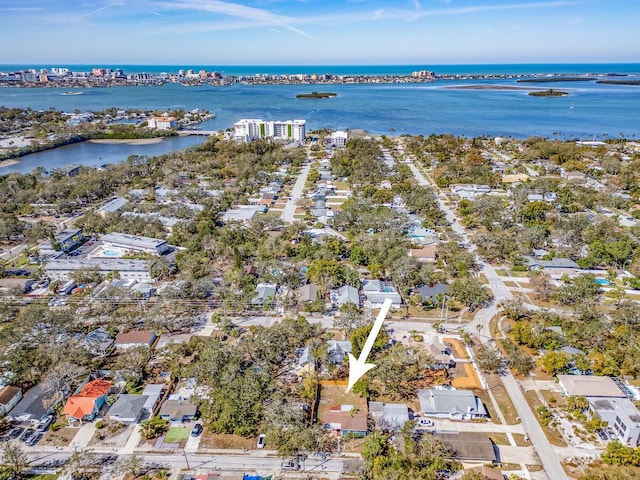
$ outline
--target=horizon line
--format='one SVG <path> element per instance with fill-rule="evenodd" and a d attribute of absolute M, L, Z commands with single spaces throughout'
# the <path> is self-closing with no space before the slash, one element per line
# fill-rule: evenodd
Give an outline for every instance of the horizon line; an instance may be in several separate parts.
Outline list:
<path fill-rule="evenodd" d="M 106 65 L 139 66 L 169 66 L 173 67 L 188 66 L 219 66 L 242 67 L 321 67 L 325 66 L 340 67 L 394 66 L 500 66 L 523 65 L 611 65 L 615 64 L 622 65 L 640 65 L 640 60 L 636 61 L 584 62 L 573 61 L 565 62 L 560 61 L 538 62 L 517 62 L 495 63 L 333 63 L 317 63 L 313 64 L 299 63 L 275 63 L 271 64 L 249 63 L 223 63 L 218 64 L 210 63 L 184 63 L 180 64 L 172 63 L 130 63 L 108 62 L 86 63 L 52 62 L 0 63 L 3 66 L 23 66 L 31 64 L 37 65 L 54 64 L 62 64 L 73 66 Z"/>

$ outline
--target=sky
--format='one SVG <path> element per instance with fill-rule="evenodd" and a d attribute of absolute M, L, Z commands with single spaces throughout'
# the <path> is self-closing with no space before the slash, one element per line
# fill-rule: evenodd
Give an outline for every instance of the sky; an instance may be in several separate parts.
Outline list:
<path fill-rule="evenodd" d="M 0 0 L 0 29 L 4 43 L 0 51 L 0 64 L 25 64 L 220 65 L 343 65 L 406 64 L 421 65 L 519 63 L 593 63 L 640 62 L 640 35 L 637 30 L 640 16 L 640 0 L 246 0 Z"/>

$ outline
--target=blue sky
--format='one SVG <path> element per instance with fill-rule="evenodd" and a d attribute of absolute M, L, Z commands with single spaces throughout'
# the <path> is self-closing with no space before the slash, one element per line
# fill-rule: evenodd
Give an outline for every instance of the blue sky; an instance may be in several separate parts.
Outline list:
<path fill-rule="evenodd" d="M 501 0 L 481 1 L 459 0 L 71 0 L 0 0 L 0 28 L 4 42 L 0 63 L 21 64 L 193 64 L 198 65 L 423 64 L 587 62 L 640 62 L 640 35 L 637 31 L 640 14 L 640 0 Z"/>

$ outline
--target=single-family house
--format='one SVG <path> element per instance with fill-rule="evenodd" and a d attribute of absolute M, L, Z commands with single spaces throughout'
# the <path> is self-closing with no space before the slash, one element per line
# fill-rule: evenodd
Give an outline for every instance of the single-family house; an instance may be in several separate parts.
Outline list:
<path fill-rule="evenodd" d="M 277 290 L 277 284 L 273 283 L 258 283 L 255 289 L 256 295 L 252 298 L 250 303 L 257 306 L 262 305 L 266 303 L 270 303 L 274 301 Z"/>
<path fill-rule="evenodd" d="M 176 399 L 167 399 L 162 405 L 160 409 L 159 414 L 162 419 L 174 422 L 180 421 L 181 422 L 187 422 L 193 420 L 197 413 L 198 407 L 189 399 L 180 398 Z"/>
<path fill-rule="evenodd" d="M 443 390 L 429 389 L 427 390 L 418 390 L 418 398 L 420 403 L 420 407 L 424 415 L 442 418 L 448 418 L 452 420 L 471 420 L 477 418 L 484 418 L 488 416 L 487 410 L 480 399 L 474 395 L 472 391 L 468 390 Z"/>
<path fill-rule="evenodd" d="M 491 440 L 487 434 L 472 432 L 461 432 L 459 433 L 437 433 L 433 434 L 437 439 L 443 441 L 451 447 L 452 453 L 451 458 L 462 461 L 474 461 L 479 462 L 494 463 L 498 461 L 498 457 L 496 452 L 498 448 Z"/>
<path fill-rule="evenodd" d="M 146 330 L 144 331 L 133 331 L 126 333 L 121 333 L 116 336 L 115 343 L 116 348 L 125 349 L 135 347 L 144 346 L 151 349 L 157 337 L 154 331 Z"/>
<path fill-rule="evenodd" d="M 114 341 L 110 336 L 108 332 L 101 327 L 88 333 L 83 342 L 88 351 L 96 355 L 103 355 L 109 352 L 112 348 Z"/>
<path fill-rule="evenodd" d="M 472 474 L 477 473 L 481 479 L 486 480 L 504 480 L 505 478 L 500 469 L 496 468 L 492 468 L 483 464 L 482 466 L 464 469 L 465 474 Z"/>
<path fill-rule="evenodd" d="M 166 387 L 164 384 L 149 384 L 145 386 L 142 392 L 142 395 L 148 397 L 143 407 L 146 412 L 151 416 L 153 415 L 161 399 Z"/>
<path fill-rule="evenodd" d="M 102 379 L 90 380 L 82 386 L 77 393 L 68 398 L 62 412 L 66 416 L 70 422 L 92 421 L 105 403 L 111 388 L 111 382 Z"/>
<path fill-rule="evenodd" d="M 12 386 L 5 386 L 0 389 L 0 417 L 5 416 L 15 407 L 22 398 L 22 389 L 18 387 Z"/>
<path fill-rule="evenodd" d="M 345 285 L 337 289 L 332 290 L 330 293 L 331 302 L 334 307 L 338 308 L 349 303 L 359 307 L 360 303 L 360 298 L 359 294 L 358 289 L 354 287 L 349 285 Z"/>
<path fill-rule="evenodd" d="M 396 431 L 401 430 L 405 423 L 410 420 L 409 410 L 407 404 L 402 404 L 378 402 L 369 402 L 369 412 L 376 422 L 377 426 L 381 429 L 386 430 L 391 430 Z"/>
<path fill-rule="evenodd" d="M 412 224 L 409 228 L 407 234 L 411 242 L 415 244 L 422 245 L 429 245 L 438 241 L 437 233 L 433 229 L 429 229 L 425 228 L 418 224 Z"/>
<path fill-rule="evenodd" d="M 571 276 L 576 274 L 580 269 L 579 264 L 568 258 L 561 258 L 555 257 L 551 260 L 542 260 L 529 255 L 524 258 L 528 262 L 529 270 L 535 270 L 537 269 L 545 271 L 555 278 L 559 278 L 565 274 Z"/>
<path fill-rule="evenodd" d="M 435 360 L 429 367 L 435 369 L 446 369 L 455 368 L 456 364 L 449 346 L 444 343 L 439 341 L 436 336 L 429 344 L 429 352 Z"/>
<path fill-rule="evenodd" d="M 420 295 L 423 305 L 439 306 L 442 302 L 446 294 L 448 288 L 448 284 L 444 283 L 433 283 L 426 285 L 419 285 L 413 289 L 413 293 Z"/>
<path fill-rule="evenodd" d="M 319 290 L 317 285 L 312 283 L 304 285 L 298 289 L 298 299 L 299 303 L 312 303 L 319 299 Z"/>
<path fill-rule="evenodd" d="M 368 429 L 367 418 L 368 414 L 366 408 L 361 409 L 351 405 L 335 405 L 324 411 L 320 419 L 324 430 L 330 431 L 339 437 L 347 435 L 352 436 L 362 437 L 366 436 Z"/>
<path fill-rule="evenodd" d="M 439 245 L 436 243 L 432 243 L 421 248 L 410 249 L 407 256 L 414 258 L 420 262 L 431 263 L 435 263 L 438 258 Z"/>
<path fill-rule="evenodd" d="M 328 347 L 328 358 L 330 363 L 337 365 L 339 365 L 343 363 L 346 355 L 352 351 L 352 345 L 350 341 L 329 340 L 327 343 Z"/>
<path fill-rule="evenodd" d="M 365 280 L 363 283 L 362 290 L 370 307 L 373 308 L 381 308 L 386 299 L 391 299 L 393 308 L 399 308 L 402 303 L 402 299 L 392 282 L 376 280 Z"/>
<path fill-rule="evenodd" d="M 36 425 L 43 417 L 49 413 L 49 405 L 45 406 L 47 403 L 47 396 L 44 388 L 41 384 L 37 384 L 23 394 L 22 398 L 8 414 L 8 419 L 17 422 L 30 422 Z"/>
<path fill-rule="evenodd" d="M 309 347 L 305 347 L 296 349 L 295 354 L 295 369 L 296 373 L 300 376 L 304 376 L 314 372 L 315 370 L 315 360 L 313 356 L 310 352 Z"/>
<path fill-rule="evenodd" d="M 108 414 L 111 418 L 119 422 L 128 424 L 133 423 L 137 423 L 146 413 L 144 407 L 149 397 L 145 395 L 138 395 L 124 394 L 119 396 L 113 405 L 109 409 Z"/>

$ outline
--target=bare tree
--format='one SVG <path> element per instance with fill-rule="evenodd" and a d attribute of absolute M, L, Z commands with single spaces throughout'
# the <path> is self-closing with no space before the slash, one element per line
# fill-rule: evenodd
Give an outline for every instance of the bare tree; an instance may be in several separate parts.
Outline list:
<path fill-rule="evenodd" d="M 0 475 L 4 478 L 13 478 L 18 479 L 22 478 L 23 473 L 29 465 L 30 463 L 25 452 L 20 444 L 16 441 L 11 441 L 6 443 L 2 451 L 3 453 L 3 460 L 1 465 L 0 463 Z"/>
<path fill-rule="evenodd" d="M 540 271 L 531 271 L 530 282 L 533 288 L 535 295 L 536 299 L 544 301 L 548 301 L 552 297 L 556 290 L 556 287 L 548 273 Z"/>
<path fill-rule="evenodd" d="M 71 363 L 67 361 L 63 361 L 54 365 L 47 374 L 43 382 L 43 387 L 48 394 L 53 394 L 52 397 L 61 397 L 68 393 L 75 380 L 86 373 L 86 368 L 82 366 Z"/>

